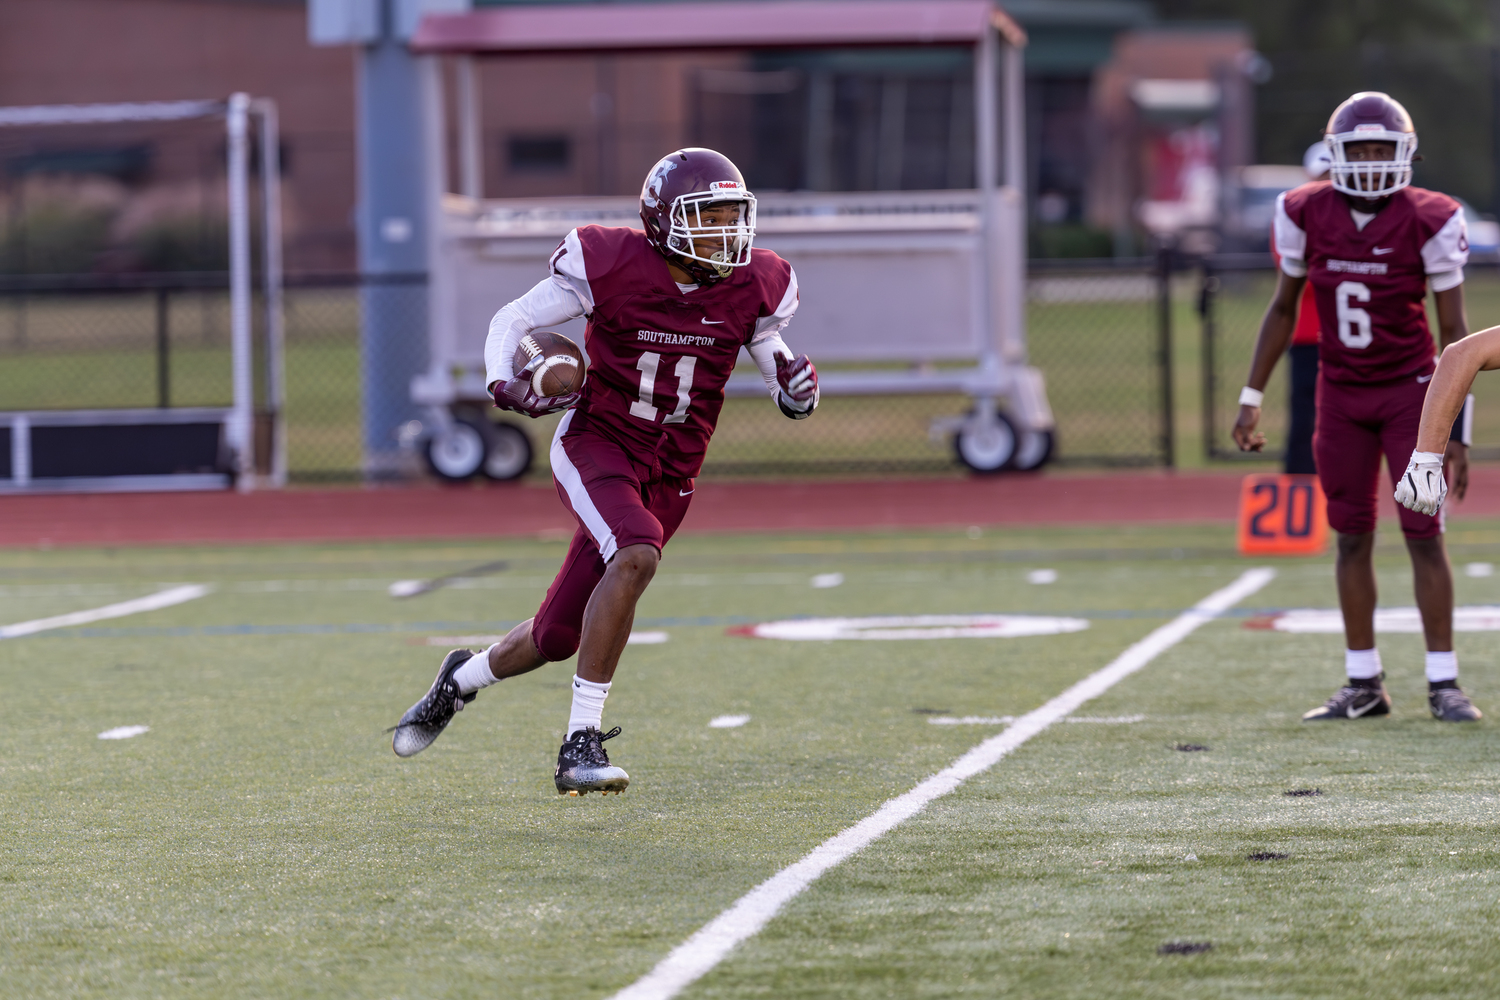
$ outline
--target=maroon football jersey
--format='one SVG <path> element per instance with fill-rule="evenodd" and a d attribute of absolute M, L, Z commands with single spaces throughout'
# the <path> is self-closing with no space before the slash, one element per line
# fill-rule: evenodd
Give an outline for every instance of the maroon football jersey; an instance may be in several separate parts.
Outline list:
<path fill-rule="evenodd" d="M 1295 276 L 1303 267 L 1317 304 L 1321 330 L 1319 357 L 1324 377 L 1334 381 L 1375 383 L 1426 375 L 1434 369 L 1435 346 L 1423 306 L 1429 277 L 1437 288 L 1452 287 L 1462 280 L 1462 267 L 1468 256 L 1461 205 L 1441 193 L 1410 187 L 1400 190 L 1360 229 L 1351 212 L 1350 201 L 1325 181 L 1308 184 L 1281 195 L 1277 208 L 1276 243 L 1286 272 Z"/>
<path fill-rule="evenodd" d="M 584 336 L 590 366 L 578 410 L 587 416 L 586 426 L 613 439 L 644 465 L 659 459 L 664 477 L 689 478 L 697 476 L 723 403 L 723 390 L 742 349 L 778 310 L 785 313 L 793 278 L 790 265 L 769 250 L 754 249 L 750 265 L 736 268 L 722 282 L 683 293 L 675 283 L 662 256 L 648 244 L 642 231 L 623 227 L 582 226 L 569 236 L 553 259 L 553 269 L 579 285 L 577 262 L 560 259 L 581 249 L 584 276 L 592 306 Z"/>

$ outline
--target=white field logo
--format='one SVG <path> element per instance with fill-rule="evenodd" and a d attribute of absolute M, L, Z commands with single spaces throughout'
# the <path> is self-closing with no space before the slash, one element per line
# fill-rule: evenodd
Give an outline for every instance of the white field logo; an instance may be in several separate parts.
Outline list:
<path fill-rule="evenodd" d="M 1337 609 L 1294 609 L 1248 619 L 1245 628 L 1278 631 L 1296 634 L 1340 634 L 1345 630 L 1341 614 Z M 1500 606 L 1466 606 L 1454 610 L 1453 629 L 1458 632 L 1500 632 Z M 1377 608 L 1374 623 L 1376 632 L 1415 634 L 1422 632 L 1420 613 L 1413 607 Z"/>
<path fill-rule="evenodd" d="M 729 633 L 757 638 L 793 641 L 869 640 L 881 641 L 965 638 L 1008 638 L 1057 634 L 1082 631 L 1090 626 L 1086 619 L 1022 615 L 979 614 L 963 615 L 882 616 L 853 618 L 818 618 L 785 620 L 728 629 Z"/>

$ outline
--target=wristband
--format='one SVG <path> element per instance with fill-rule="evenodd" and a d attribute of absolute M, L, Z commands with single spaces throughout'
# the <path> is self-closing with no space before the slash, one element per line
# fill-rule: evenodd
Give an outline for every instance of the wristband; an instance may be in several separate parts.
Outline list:
<path fill-rule="evenodd" d="M 1472 443 L 1472 437 L 1474 406 L 1474 394 L 1468 394 L 1450 432 L 1450 439 L 1469 447 Z"/>
<path fill-rule="evenodd" d="M 1422 464 L 1443 466 L 1444 456 L 1437 453 L 1414 451 L 1411 456 L 1410 462 L 1416 464 Z"/>
<path fill-rule="evenodd" d="M 1262 406 L 1264 398 L 1264 392 L 1247 386 L 1241 389 L 1239 400 L 1239 404 L 1243 406 L 1248 406 L 1259 408 Z"/>

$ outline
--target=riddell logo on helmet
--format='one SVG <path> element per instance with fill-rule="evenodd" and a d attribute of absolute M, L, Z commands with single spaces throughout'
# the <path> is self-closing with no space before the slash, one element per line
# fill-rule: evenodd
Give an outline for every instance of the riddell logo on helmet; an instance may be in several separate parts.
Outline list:
<path fill-rule="evenodd" d="M 1378 133 L 1386 131 L 1383 125 L 1376 123 L 1365 123 L 1354 126 L 1353 132 L 1357 134 L 1362 133 Z"/>
<path fill-rule="evenodd" d="M 743 185 L 736 181 L 728 180 L 730 181 L 715 181 L 710 183 L 709 187 L 709 191 L 714 193 L 723 192 L 737 192 L 743 190 Z"/>

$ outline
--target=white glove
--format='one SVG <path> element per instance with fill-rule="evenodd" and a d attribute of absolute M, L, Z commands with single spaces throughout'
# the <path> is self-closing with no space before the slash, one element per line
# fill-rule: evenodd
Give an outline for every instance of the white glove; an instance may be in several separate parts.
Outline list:
<path fill-rule="evenodd" d="M 1444 455 L 1436 453 L 1414 451 L 1395 492 L 1396 501 L 1411 510 L 1428 515 L 1436 515 L 1447 495 L 1447 486 L 1443 475 Z"/>

